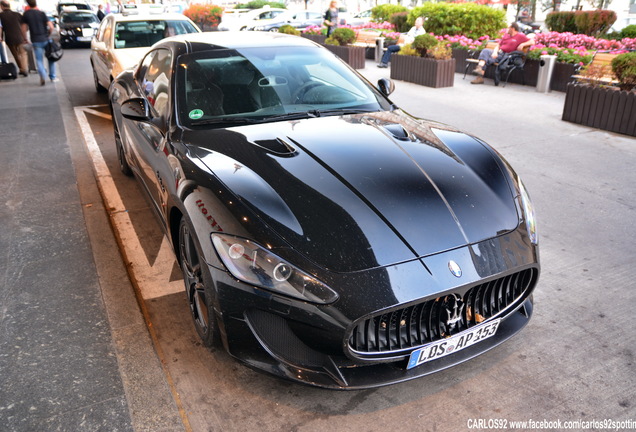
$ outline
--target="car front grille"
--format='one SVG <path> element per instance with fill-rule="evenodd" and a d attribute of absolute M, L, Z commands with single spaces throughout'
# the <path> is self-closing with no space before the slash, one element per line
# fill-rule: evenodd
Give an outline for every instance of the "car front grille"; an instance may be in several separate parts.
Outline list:
<path fill-rule="evenodd" d="M 529 294 L 537 281 L 538 269 L 532 268 L 483 283 L 472 287 L 462 295 L 457 293 L 452 293 L 430 300 L 399 309 L 377 314 L 360 321 L 353 329 L 349 339 L 349 345 L 352 351 L 360 355 L 387 354 L 397 354 L 401 351 L 411 350 L 416 347 L 448 337 L 468 329 L 498 315 L 503 315 L 506 311 L 519 305 Z"/>

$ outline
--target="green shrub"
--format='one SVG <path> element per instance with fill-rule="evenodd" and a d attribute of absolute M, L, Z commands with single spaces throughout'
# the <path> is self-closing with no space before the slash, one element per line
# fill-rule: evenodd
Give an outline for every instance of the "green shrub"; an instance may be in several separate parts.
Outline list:
<path fill-rule="evenodd" d="M 278 31 L 281 33 L 299 36 L 301 34 L 299 30 L 292 26 L 288 24 L 285 24 L 280 27 Z"/>
<path fill-rule="evenodd" d="M 452 49 L 443 43 L 438 43 L 438 44 L 428 49 L 427 53 L 427 57 L 439 60 L 448 60 L 452 58 Z"/>
<path fill-rule="evenodd" d="M 411 26 L 417 17 L 422 16 L 426 18 L 425 31 L 440 35 L 463 35 L 469 38 L 476 39 L 486 35 L 492 38 L 497 38 L 501 29 L 506 28 L 505 11 L 492 8 L 488 6 L 471 3 L 439 3 L 428 2 L 411 10 L 408 21 Z"/>
<path fill-rule="evenodd" d="M 632 24 L 627 26 L 620 31 L 620 37 L 621 39 L 626 38 L 636 38 L 636 24 Z"/>
<path fill-rule="evenodd" d="M 405 6 L 389 4 L 382 4 L 384 5 L 379 5 L 372 8 L 372 16 L 375 21 L 382 22 L 386 21 L 389 22 L 392 15 L 396 13 L 403 12 L 407 12 L 408 10 Z"/>
<path fill-rule="evenodd" d="M 330 37 L 326 39 L 325 43 L 331 45 L 337 45 L 344 46 L 353 43 L 356 39 L 356 32 L 349 28 L 336 28 L 332 33 Z"/>
<path fill-rule="evenodd" d="M 550 31 L 562 33 L 567 32 L 573 33 L 577 33 L 577 29 L 575 21 L 575 13 L 566 11 L 552 12 L 547 15 L 545 21 L 545 25 Z"/>
<path fill-rule="evenodd" d="M 636 52 L 628 52 L 630 53 L 619 54 L 613 59 L 611 64 L 612 70 L 620 82 L 621 89 L 630 91 L 636 88 Z"/>
<path fill-rule="evenodd" d="M 583 34 L 591 36 L 596 36 L 607 32 L 617 19 L 616 13 L 614 11 L 606 10 L 593 10 L 591 11 L 579 11 L 575 12 L 575 22 L 578 34 Z"/>
<path fill-rule="evenodd" d="M 436 37 L 431 34 L 424 34 L 416 37 L 411 45 L 418 52 L 419 56 L 423 57 L 427 57 L 428 52 L 434 47 L 439 44 L 439 42 Z"/>
<path fill-rule="evenodd" d="M 583 55 L 577 50 L 569 48 L 563 48 L 546 47 L 542 48 L 537 48 L 533 49 L 528 52 L 528 58 L 533 59 L 540 59 L 541 55 L 545 54 L 550 55 L 557 55 L 557 62 L 566 63 L 577 65 L 585 65 L 590 63 L 593 57 L 593 53 L 589 52 L 587 54 Z"/>
<path fill-rule="evenodd" d="M 408 21 L 408 12 L 400 12 L 392 14 L 389 20 L 390 23 L 394 25 L 395 31 L 403 33 L 408 32 L 411 26 L 409 26 Z"/>

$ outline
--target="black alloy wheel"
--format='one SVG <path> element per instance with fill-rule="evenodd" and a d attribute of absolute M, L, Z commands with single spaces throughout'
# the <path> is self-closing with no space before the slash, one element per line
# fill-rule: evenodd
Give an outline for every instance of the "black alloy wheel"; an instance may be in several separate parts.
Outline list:
<path fill-rule="evenodd" d="M 219 341 L 219 333 L 209 290 L 206 286 L 206 280 L 211 281 L 204 262 L 201 258 L 198 245 L 188 224 L 185 218 L 182 217 L 179 228 L 179 260 L 183 275 L 186 292 L 192 316 L 196 330 L 206 347 L 213 347 L 218 345 Z"/>

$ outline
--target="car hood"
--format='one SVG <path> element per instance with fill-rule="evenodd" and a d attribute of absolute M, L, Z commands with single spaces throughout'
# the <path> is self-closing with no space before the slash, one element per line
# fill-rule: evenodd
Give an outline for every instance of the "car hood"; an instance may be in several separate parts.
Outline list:
<path fill-rule="evenodd" d="M 360 115 L 319 118 L 213 130 L 184 132 L 183 139 L 195 152 L 204 166 L 225 185 L 256 218 L 267 225 L 265 232 L 275 231 L 291 247 L 325 269 L 338 272 L 351 272 L 403 262 L 475 243 L 514 230 L 519 223 L 509 168 L 492 149 L 474 138 L 444 125 L 418 120 L 398 111 Z M 272 239 L 253 238 L 269 245 Z"/>
<path fill-rule="evenodd" d="M 112 57 L 113 61 L 112 66 L 112 76 L 117 77 L 122 71 L 134 68 L 134 67 L 142 58 L 149 49 L 148 47 L 142 47 L 138 48 L 121 48 L 112 50 Z"/>

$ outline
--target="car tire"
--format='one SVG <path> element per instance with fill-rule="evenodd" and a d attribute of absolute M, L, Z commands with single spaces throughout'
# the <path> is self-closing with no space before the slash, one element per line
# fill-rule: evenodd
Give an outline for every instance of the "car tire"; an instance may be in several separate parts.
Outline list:
<path fill-rule="evenodd" d="M 115 142 L 117 153 L 118 160 L 120 169 L 123 174 L 129 177 L 133 175 L 132 171 L 126 159 L 125 153 L 119 130 L 115 120 L 114 115 L 112 115 L 112 119 L 113 125 Z M 111 113 L 113 112 L 111 107 Z"/>
<path fill-rule="evenodd" d="M 97 74 L 94 67 L 93 68 L 93 75 L 95 87 L 97 92 L 100 93 L 104 93 L 108 90 L 105 87 L 100 84 L 98 79 Z"/>
<path fill-rule="evenodd" d="M 183 275 L 186 294 L 196 331 L 206 347 L 212 348 L 220 345 L 220 335 L 212 300 L 212 279 L 206 264 L 202 257 L 201 249 L 190 226 L 183 216 L 179 224 L 178 258 Z"/>

